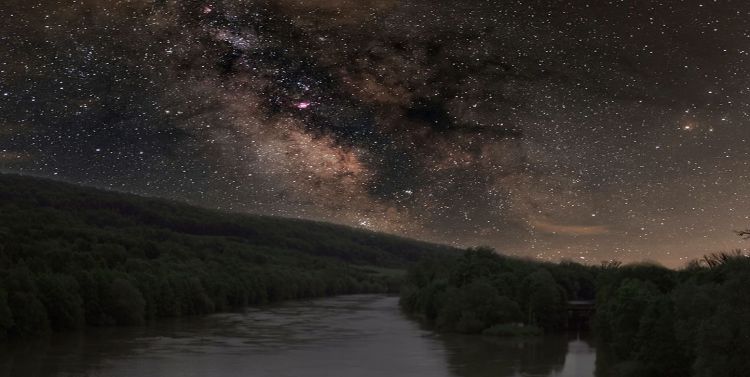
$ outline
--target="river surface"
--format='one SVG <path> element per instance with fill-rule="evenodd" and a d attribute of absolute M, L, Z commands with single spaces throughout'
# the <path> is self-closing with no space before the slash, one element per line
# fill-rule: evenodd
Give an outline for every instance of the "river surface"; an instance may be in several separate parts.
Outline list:
<path fill-rule="evenodd" d="M 443 376 L 488 377 L 552 376 L 559 377 L 594 377 L 595 350 L 585 341 L 563 336 L 545 337 L 533 340 L 504 339 L 478 336 L 439 335 L 406 318 L 399 310 L 396 296 L 358 295 L 287 303 L 233 313 L 218 314 L 200 318 L 159 322 L 146 327 L 97 329 L 71 334 L 56 334 L 51 339 L 29 342 L 14 342 L 0 345 L 0 376 L 39 377 L 85 376 L 90 377 L 283 377 L 363 377 L 380 376 L 439 377 Z"/>

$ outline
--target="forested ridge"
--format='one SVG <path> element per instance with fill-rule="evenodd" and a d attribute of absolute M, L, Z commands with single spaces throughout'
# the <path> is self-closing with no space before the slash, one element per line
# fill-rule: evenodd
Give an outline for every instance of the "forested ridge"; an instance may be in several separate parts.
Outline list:
<path fill-rule="evenodd" d="M 403 269 L 428 253 L 435 255 L 454 251 L 447 247 L 325 223 L 230 213 L 200 208 L 165 200 L 82 187 L 50 180 L 12 175 L 0 175 L 0 338 L 32 336 L 50 331 L 76 329 L 86 325 L 131 325 L 157 318 L 202 314 L 289 299 L 364 292 L 394 292 L 398 290 Z"/>

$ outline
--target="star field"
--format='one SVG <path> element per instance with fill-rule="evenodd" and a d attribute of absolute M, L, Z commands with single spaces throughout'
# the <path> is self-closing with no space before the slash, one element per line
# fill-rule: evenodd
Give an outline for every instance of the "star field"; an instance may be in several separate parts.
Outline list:
<path fill-rule="evenodd" d="M 750 225 L 750 6 L 742 1 L 697 0 L 648 2 L 577 0 L 546 1 L 332 0 L 237 0 L 27 1 L 9 0 L 0 13 L 0 167 L 4 171 L 38 175 L 236 211 L 323 220 L 460 246 L 489 245 L 504 253 L 553 260 L 654 260 L 673 266 L 709 252 L 745 247 L 733 231 Z"/>

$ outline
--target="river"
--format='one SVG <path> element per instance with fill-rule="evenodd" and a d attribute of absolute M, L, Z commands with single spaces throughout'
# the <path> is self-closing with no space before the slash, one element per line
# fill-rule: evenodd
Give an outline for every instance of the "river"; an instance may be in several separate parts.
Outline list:
<path fill-rule="evenodd" d="M 334 377 L 407 376 L 518 377 L 522 376 L 559 377 L 594 377 L 595 350 L 585 341 L 563 336 L 545 337 L 532 340 L 506 339 L 476 336 L 439 335 L 406 318 L 399 310 L 396 296 L 358 295 L 286 303 L 247 310 L 241 313 L 223 313 L 200 318 L 162 321 L 144 327 L 92 329 L 76 333 L 54 335 L 48 339 L 29 342 L 12 342 L 0 345 L 0 376 L 17 377 L 66 377 L 70 376 L 103 377 L 286 377 Z"/>

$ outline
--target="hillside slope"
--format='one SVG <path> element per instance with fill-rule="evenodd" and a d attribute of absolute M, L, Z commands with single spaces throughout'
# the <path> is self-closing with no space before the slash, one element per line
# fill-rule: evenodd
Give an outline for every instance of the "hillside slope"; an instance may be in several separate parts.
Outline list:
<path fill-rule="evenodd" d="M 53 330 L 76 328 L 85 325 L 137 324 L 152 318 L 198 314 L 278 300 L 345 293 L 394 291 L 398 281 L 390 271 L 407 267 L 424 256 L 451 252 L 452 248 L 325 223 L 230 213 L 199 208 L 170 201 L 94 189 L 44 179 L 0 174 L 0 335 L 26 335 Z"/>

